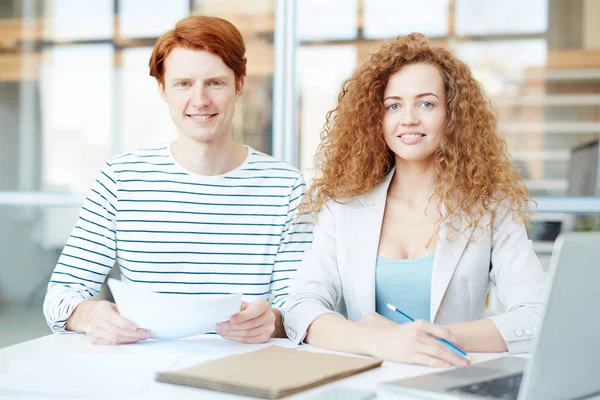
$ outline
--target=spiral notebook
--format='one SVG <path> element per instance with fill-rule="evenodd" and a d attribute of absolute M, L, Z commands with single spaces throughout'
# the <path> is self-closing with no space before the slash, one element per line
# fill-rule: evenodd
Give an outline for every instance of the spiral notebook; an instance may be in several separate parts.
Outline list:
<path fill-rule="evenodd" d="M 336 380 L 378 367 L 382 364 L 381 360 L 297 350 L 275 346 L 271 346 L 264 349 L 214 360 L 191 367 L 178 370 L 157 373 L 155 379 L 160 382 L 184 385 L 243 395 L 269 399 L 277 399 Z"/>

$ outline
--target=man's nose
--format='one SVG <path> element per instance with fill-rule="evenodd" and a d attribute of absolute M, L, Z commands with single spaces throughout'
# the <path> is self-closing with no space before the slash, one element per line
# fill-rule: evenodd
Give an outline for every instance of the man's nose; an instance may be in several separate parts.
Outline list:
<path fill-rule="evenodd" d="M 192 100 L 192 103 L 194 106 L 199 108 L 208 106 L 210 103 L 210 99 L 207 92 L 207 88 L 202 85 L 197 85 L 194 89 Z"/>

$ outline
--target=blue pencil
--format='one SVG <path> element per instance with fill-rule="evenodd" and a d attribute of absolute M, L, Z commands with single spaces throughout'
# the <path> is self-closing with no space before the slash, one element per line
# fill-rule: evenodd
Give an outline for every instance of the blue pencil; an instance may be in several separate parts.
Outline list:
<path fill-rule="evenodd" d="M 450 349 L 462 357 L 465 358 L 467 357 L 467 353 L 455 345 L 445 339 L 437 338 L 436 339 L 444 344 Z M 413 318 L 401 311 L 396 307 L 390 303 L 387 303 L 387 307 L 391 310 L 397 313 L 403 317 L 405 319 L 410 322 L 414 322 L 415 320 Z"/>

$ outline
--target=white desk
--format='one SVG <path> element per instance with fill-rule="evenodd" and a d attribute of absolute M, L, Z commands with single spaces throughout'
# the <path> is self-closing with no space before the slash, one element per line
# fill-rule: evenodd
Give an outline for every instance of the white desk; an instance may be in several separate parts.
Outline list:
<path fill-rule="evenodd" d="M 85 335 L 67 334 L 63 335 L 51 335 L 0 350 L 0 399 L 149 399 L 252 399 L 246 397 L 200 389 L 156 382 L 153 377 L 156 370 L 189 365 L 229 355 L 260 349 L 266 345 L 246 345 L 227 341 L 215 335 L 208 335 L 189 340 L 165 342 L 149 341 L 131 345 L 111 346 L 91 345 Z M 406 398 L 378 387 L 378 383 L 435 371 L 426 367 L 384 362 L 382 367 L 324 385 L 285 399 L 308 399 L 325 390 L 336 386 L 377 391 L 377 399 L 399 399 Z M 498 354 L 474 354 L 470 357 L 476 362 L 498 357 Z M 286 339 L 275 339 L 269 343 L 292 347 L 291 342 Z M 305 351 L 318 351 L 310 346 L 301 346 Z"/>

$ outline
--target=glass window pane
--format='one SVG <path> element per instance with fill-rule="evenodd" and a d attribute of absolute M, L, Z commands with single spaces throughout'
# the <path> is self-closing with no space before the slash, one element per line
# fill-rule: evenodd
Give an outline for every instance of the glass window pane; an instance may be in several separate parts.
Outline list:
<path fill-rule="evenodd" d="M 363 36 L 368 39 L 389 38 L 414 32 L 419 32 L 431 37 L 439 37 L 448 35 L 448 20 L 449 0 L 432 0 L 425 2 L 406 0 L 364 0 L 364 13 Z"/>
<path fill-rule="evenodd" d="M 20 110 L 23 86 L 20 82 L 8 81 L 0 82 L 0 121 L 2 121 L 2 126 L 0 129 L 0 172 L 0 190 L 15 190 L 20 186 L 20 182 L 19 176 L 22 172 L 20 166 L 20 157 L 21 143 L 25 141 L 25 135 L 21 132 L 23 128 L 23 121 Z M 38 116 L 34 109 L 29 108 L 34 117 Z M 29 159 L 32 163 L 36 158 L 33 154 Z M 37 94 L 39 92 L 36 87 L 34 90 Z"/>
<path fill-rule="evenodd" d="M 51 11 L 50 19 L 45 22 L 51 26 L 51 39 L 59 41 L 76 40 L 107 39 L 113 37 L 113 17 L 114 11 L 113 4 L 113 0 L 78 1 L 66 0 L 52 0 L 52 2 L 47 2 L 47 6 Z"/>
<path fill-rule="evenodd" d="M 42 180 L 41 189 L 53 192 L 87 193 L 103 164 L 112 155 L 113 115 L 114 100 L 113 95 L 113 45 L 94 45 L 56 46 L 45 51 L 41 77 L 42 145 Z"/>
<path fill-rule="evenodd" d="M 342 82 L 349 77 L 355 68 L 357 57 L 356 47 L 348 44 L 343 46 L 309 46 L 301 47 L 298 52 L 297 66 L 300 89 L 300 169 L 304 171 L 306 181 L 310 180 L 312 171 L 308 170 L 313 167 L 313 157 L 320 140 L 320 133 L 325 122 L 326 113 L 335 106 Z"/>
<path fill-rule="evenodd" d="M 546 64 L 548 49 L 545 39 L 531 39 L 526 40 L 471 42 L 461 42 L 455 46 L 455 54 L 462 60 L 470 66 L 475 77 L 482 82 L 488 94 L 493 95 L 504 95 L 516 89 L 506 77 L 514 74 L 518 74 L 529 69 L 543 68 Z"/>
<path fill-rule="evenodd" d="M 528 40 L 460 43 L 456 48 L 456 53 L 469 64 L 474 74 L 482 83 L 498 114 L 500 130 L 504 134 L 515 165 L 520 169 L 533 196 L 582 196 L 596 191 L 600 177 L 593 177 L 580 173 L 573 173 L 573 169 L 581 167 L 579 158 L 572 155 L 575 149 L 600 138 L 600 125 L 598 118 L 600 107 L 600 99 L 597 94 L 600 83 L 599 70 L 566 70 L 554 67 L 550 63 L 549 52 L 558 50 L 548 50 L 545 39 Z M 572 190 L 578 186 L 582 190 Z"/>
<path fill-rule="evenodd" d="M 265 29 L 268 25 L 272 30 L 273 26 L 272 19 L 274 15 L 275 7 L 275 0 L 254 0 L 250 1 L 244 0 L 191 0 L 193 13 L 197 13 L 205 15 L 217 16 L 228 20 L 236 25 L 241 30 L 245 30 L 245 25 L 251 22 L 254 26 L 253 29 L 257 29 L 256 24 L 261 25 Z M 252 17 L 252 21 L 246 20 L 246 24 L 243 24 L 244 17 Z M 264 22 L 271 20 L 270 25 Z"/>
<path fill-rule="evenodd" d="M 548 25 L 548 0 L 530 0 L 526 1 L 518 0 L 456 0 L 456 34 L 461 35 L 521 34 L 540 33 L 546 32 Z"/>
<path fill-rule="evenodd" d="M 299 41 L 324 40 L 344 40 L 355 39 L 357 35 L 358 7 L 358 0 L 302 0 L 297 3 L 297 33 Z M 318 15 L 317 19 L 314 15 Z"/>
<path fill-rule="evenodd" d="M 176 129 L 171 119 L 166 105 L 160 96 L 156 80 L 149 75 L 148 62 L 152 51 L 152 47 L 144 47 L 123 50 L 121 71 L 120 75 L 121 89 L 120 127 L 122 132 L 121 145 L 122 150 L 130 151 L 137 148 L 152 147 L 171 141 L 176 137 Z"/>
<path fill-rule="evenodd" d="M 119 13 L 120 17 L 119 22 L 120 35 L 124 38 L 145 38 L 158 37 L 168 30 L 172 29 L 177 21 L 189 15 L 189 0 L 172 0 L 168 1 L 160 0 L 119 0 Z"/>
<path fill-rule="evenodd" d="M 42 312 L 42 304 L 51 272 L 77 218 L 79 206 L 62 207 L 18 206 L 7 206 L 0 203 L 0 238 L 0 253 L 3 257 L 2 268 L 0 268 L 0 295 L 2 302 L 0 309 L 0 348 L 46 335 L 51 334 Z"/>

